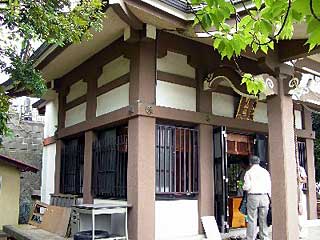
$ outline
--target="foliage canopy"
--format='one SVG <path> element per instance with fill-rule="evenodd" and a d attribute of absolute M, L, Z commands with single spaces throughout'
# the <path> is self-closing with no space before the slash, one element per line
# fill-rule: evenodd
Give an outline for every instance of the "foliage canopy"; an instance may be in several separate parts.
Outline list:
<path fill-rule="evenodd" d="M 289 39 L 293 37 L 294 31 L 299 25 L 306 26 L 306 42 L 311 50 L 320 45 L 320 0 L 254 0 L 250 1 L 242 0 L 191 0 L 192 6 L 199 5 L 204 6 L 194 14 L 196 15 L 194 25 L 199 24 L 212 38 L 213 42 L 213 46 L 220 54 L 222 58 L 226 57 L 229 59 L 240 56 L 242 51 L 250 50 L 256 53 L 259 49 L 266 54 L 270 49 L 274 49 L 274 45 L 278 40 Z M 253 78 L 244 77 L 243 81 L 247 86 L 249 93 L 255 94 L 263 90 L 261 84 Z"/>
<path fill-rule="evenodd" d="M 91 29 L 98 31 L 102 29 L 102 22 L 105 14 L 104 9 L 109 1 L 97 0 L 83 0 L 79 1 L 65 0 L 5 0 L 0 2 L 0 71 L 7 74 L 13 82 L 13 86 L 17 89 L 22 88 L 29 93 L 35 96 L 40 97 L 45 93 L 46 86 L 39 71 L 34 68 L 34 61 L 31 57 L 33 50 L 32 43 L 37 42 L 57 45 L 62 46 L 66 44 L 78 42 L 92 37 Z M 9 104 L 10 106 L 10 98 L 0 86 L 0 136 L 8 134 L 10 131 L 7 127 Z"/>

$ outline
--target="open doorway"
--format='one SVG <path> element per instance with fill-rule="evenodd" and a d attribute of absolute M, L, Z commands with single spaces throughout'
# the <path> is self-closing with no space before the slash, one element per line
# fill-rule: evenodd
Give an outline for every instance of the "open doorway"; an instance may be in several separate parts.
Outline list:
<path fill-rule="evenodd" d="M 239 228 L 246 227 L 245 216 L 239 212 L 239 208 L 242 198 L 242 187 L 244 174 L 249 164 L 249 157 L 252 155 L 256 155 L 260 157 L 262 166 L 267 168 L 267 140 L 266 136 L 257 134 L 239 133 L 229 131 L 224 127 L 219 127 L 214 129 L 214 156 L 215 206 L 215 214 L 219 228 L 222 233 L 228 232 L 230 228 Z"/>

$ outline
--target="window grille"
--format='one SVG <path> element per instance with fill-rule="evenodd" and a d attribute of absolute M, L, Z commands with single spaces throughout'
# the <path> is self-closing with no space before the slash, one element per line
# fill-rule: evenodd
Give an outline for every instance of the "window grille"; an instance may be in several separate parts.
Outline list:
<path fill-rule="evenodd" d="M 198 130 L 190 128 L 186 128 L 164 125 L 156 125 L 156 194 L 175 194 L 188 195 L 198 193 Z"/>
<path fill-rule="evenodd" d="M 306 172 L 307 170 L 306 153 L 306 143 L 301 141 L 299 141 L 297 142 L 298 150 L 297 152 L 300 166 L 302 166 L 305 170 Z M 303 184 L 303 190 L 307 190 L 307 184 Z"/>
<path fill-rule="evenodd" d="M 127 171 L 128 149 L 128 137 L 127 128 L 114 128 L 99 133 L 97 138 L 93 145 L 93 177 L 92 186 L 93 194 L 97 197 L 103 198 L 126 199 L 127 195 Z"/>
<path fill-rule="evenodd" d="M 83 175 L 84 153 L 84 138 L 78 138 L 70 140 L 65 140 L 62 148 L 61 163 L 61 192 L 66 194 L 70 194 L 81 195 L 83 192 Z"/>

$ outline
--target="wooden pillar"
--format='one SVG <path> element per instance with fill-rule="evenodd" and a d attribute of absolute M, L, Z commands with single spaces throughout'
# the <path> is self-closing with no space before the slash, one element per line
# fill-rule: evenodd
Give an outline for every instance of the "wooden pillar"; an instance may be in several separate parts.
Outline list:
<path fill-rule="evenodd" d="M 298 226 L 297 193 L 297 178 L 295 154 L 294 128 L 293 103 L 291 96 L 284 95 L 284 82 L 279 79 L 279 95 L 267 99 L 268 115 L 269 125 L 268 123 L 269 133 L 269 157 L 272 180 L 272 204 L 273 224 L 272 239 L 278 240 L 295 240 L 299 239 Z"/>
<path fill-rule="evenodd" d="M 139 116 L 129 120 L 128 129 L 128 161 L 127 184 L 127 202 L 133 206 L 129 211 L 128 218 L 129 239 L 134 240 L 148 240 L 155 239 L 155 125 L 156 119 L 151 116 L 149 117 Z M 156 44 L 154 39 L 142 37 L 141 39 L 130 44 L 130 80 L 129 99 L 130 105 L 134 105 L 140 102 L 151 105 L 155 104 L 156 67 Z M 144 34 L 143 30 L 140 35 Z"/>
<path fill-rule="evenodd" d="M 209 216 L 214 215 L 214 188 L 213 165 L 213 129 L 211 125 L 200 124 L 199 127 L 199 192 L 198 201 L 199 223 L 199 230 L 200 234 L 204 233 L 201 221 L 201 216 Z M 196 67 L 197 94 L 197 112 L 212 114 L 212 96 L 211 92 L 203 91 L 203 81 L 207 74 L 207 68 L 202 65 Z"/>
<path fill-rule="evenodd" d="M 128 228 L 129 232 L 129 238 L 132 240 L 148 240 L 155 239 L 155 118 L 140 116 L 133 119 L 129 120 L 128 133 L 128 142 L 129 146 L 128 151 L 128 167 L 127 180 L 128 184 L 127 197 L 128 203 L 132 205 L 132 207 L 129 212 Z"/>
<path fill-rule="evenodd" d="M 58 126 L 58 130 L 60 130 L 64 128 L 65 126 L 65 111 L 66 101 L 67 89 L 61 89 L 58 95 Z"/>
<path fill-rule="evenodd" d="M 55 173 L 54 192 L 55 194 L 59 194 L 61 191 L 60 187 L 61 175 L 61 157 L 62 153 L 63 141 L 60 139 L 59 138 L 56 142 L 56 148 L 55 165 Z"/>
<path fill-rule="evenodd" d="M 85 76 L 85 80 L 87 83 L 87 88 L 86 101 L 87 105 L 86 110 L 86 120 L 92 120 L 96 117 L 97 99 L 96 95 L 97 91 L 97 81 L 99 77 L 102 73 L 102 68 L 98 68 L 94 66 L 89 65 L 88 67 L 89 69 L 86 74 Z"/>
<path fill-rule="evenodd" d="M 92 189 L 92 163 L 93 151 L 92 153 L 93 147 L 93 143 L 95 135 L 93 131 L 89 131 L 85 132 L 85 137 L 84 158 L 84 167 L 83 188 L 83 202 L 84 204 L 88 204 L 93 203 L 93 197 L 91 189 Z"/>
<path fill-rule="evenodd" d="M 199 221 L 199 225 L 200 233 L 203 233 L 203 230 L 201 222 L 201 216 L 210 216 L 214 215 L 214 194 L 213 159 L 213 126 L 201 124 L 199 127 L 199 192 L 198 201 Z"/>
<path fill-rule="evenodd" d="M 132 49 L 130 59 L 130 87 L 129 98 L 130 104 L 134 104 L 138 102 L 146 103 L 151 104 L 155 104 L 155 95 L 156 73 L 156 45 L 154 40 L 146 40 L 144 41 L 140 41 L 132 44 Z"/>
<path fill-rule="evenodd" d="M 196 71 L 197 91 L 197 112 L 208 113 L 212 114 L 212 93 L 209 91 L 204 91 L 203 88 L 203 84 L 204 80 L 208 73 L 207 69 L 205 67 L 201 66 L 197 67 L 196 66 Z"/>
<path fill-rule="evenodd" d="M 317 219 L 317 203 L 316 190 L 315 169 L 314 148 L 314 140 L 312 139 L 306 139 L 306 157 L 307 163 L 306 165 L 307 169 L 306 170 L 308 178 L 308 184 L 307 182 L 308 188 L 307 197 L 308 219 Z M 305 108 L 303 112 L 304 114 L 304 121 L 305 129 L 307 130 L 312 131 L 312 121 L 311 112 L 306 109 Z"/>

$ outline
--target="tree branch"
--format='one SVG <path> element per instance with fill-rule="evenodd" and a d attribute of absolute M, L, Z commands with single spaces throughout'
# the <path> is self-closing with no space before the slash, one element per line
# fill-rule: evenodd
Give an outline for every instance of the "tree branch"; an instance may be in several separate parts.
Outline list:
<path fill-rule="evenodd" d="M 312 15 L 316 20 L 320 21 L 320 17 L 316 15 L 313 7 L 313 0 L 310 0 L 310 10 Z"/>

